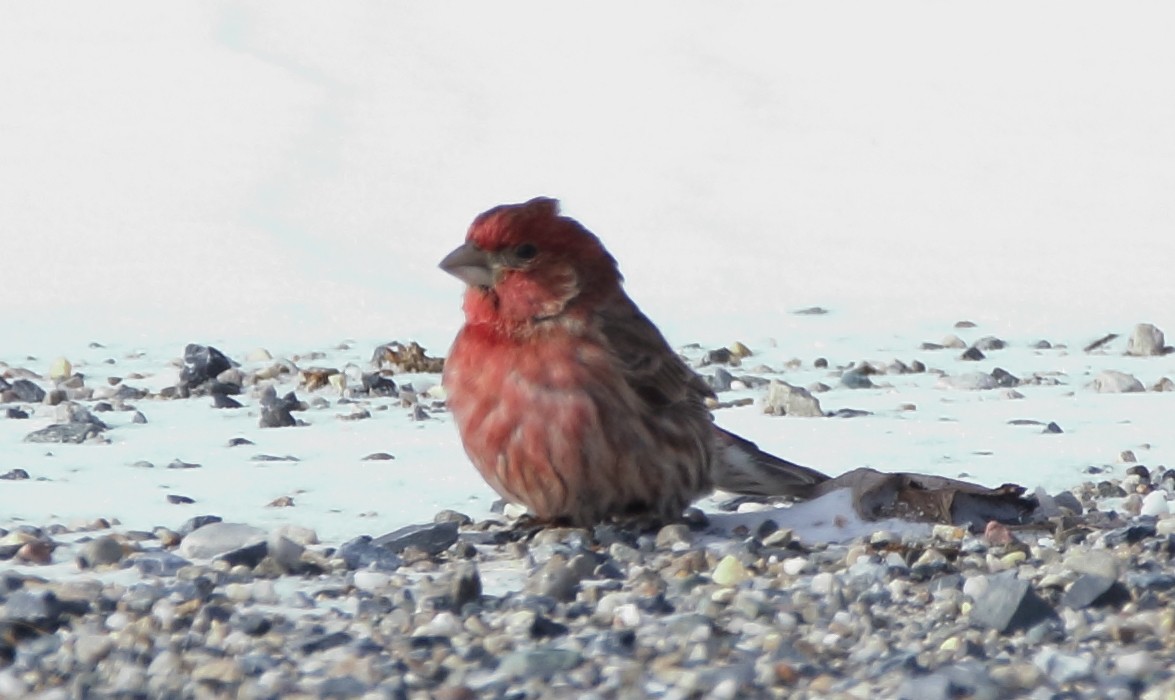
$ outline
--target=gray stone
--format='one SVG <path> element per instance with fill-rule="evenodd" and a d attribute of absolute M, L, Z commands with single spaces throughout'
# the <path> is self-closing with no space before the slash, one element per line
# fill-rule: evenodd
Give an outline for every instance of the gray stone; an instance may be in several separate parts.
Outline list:
<path fill-rule="evenodd" d="M 779 416 L 822 417 L 823 413 L 818 400 L 805 389 L 772 379 L 768 387 L 764 405 L 764 413 Z"/>
<path fill-rule="evenodd" d="M 960 390 L 989 390 L 999 387 L 996 381 L 990 373 L 978 372 L 944 376 L 938 380 L 937 385 L 941 388 Z"/>
<path fill-rule="evenodd" d="M 1075 609 L 1082 609 L 1088 607 L 1102 607 L 1117 606 L 1129 601 L 1131 597 L 1129 592 L 1124 585 L 1114 579 L 1094 574 L 1081 574 L 1066 590 L 1061 601 L 1065 606 Z"/>
<path fill-rule="evenodd" d="M 79 549 L 77 560 L 80 568 L 92 568 L 117 563 L 123 558 L 125 551 L 121 543 L 112 536 L 101 536 L 83 543 Z"/>
<path fill-rule="evenodd" d="M 286 537 L 276 533 L 269 533 L 267 553 L 282 569 L 288 572 L 294 572 L 300 570 L 302 563 L 302 556 L 305 550 L 304 546 Z"/>
<path fill-rule="evenodd" d="M 1146 391 L 1144 386 L 1135 376 L 1115 370 L 1105 370 L 1095 377 L 1091 384 L 1092 388 L 1099 393 L 1129 393 Z"/>
<path fill-rule="evenodd" d="M 1066 684 L 1089 678 L 1093 671 L 1093 658 L 1086 654 L 1078 654 L 1063 652 L 1053 648 L 1044 648 L 1037 653 L 1034 659 L 1034 664 L 1046 675 L 1057 684 Z"/>
<path fill-rule="evenodd" d="M 165 577 L 175 576 L 180 569 L 192 563 L 188 560 L 171 552 L 160 550 L 132 554 L 127 560 L 128 564 L 139 570 L 142 574 L 147 575 Z"/>
<path fill-rule="evenodd" d="M 734 378 L 730 372 L 721 367 L 717 367 L 712 375 L 706 376 L 707 382 L 714 392 L 725 392 L 731 389 Z"/>
<path fill-rule="evenodd" d="M 436 555 L 452 546 L 458 540 L 458 525 L 454 522 L 442 522 L 407 526 L 376 538 L 371 542 L 376 546 L 382 547 L 394 553 L 399 554 L 409 547 L 414 547 L 423 551 L 430 555 Z"/>
<path fill-rule="evenodd" d="M 843 373 L 841 377 L 841 384 L 846 387 L 852 389 L 860 389 L 871 388 L 875 386 L 871 379 L 866 373 L 856 369 L 852 369 Z"/>
<path fill-rule="evenodd" d="M 259 542 L 264 543 L 266 539 L 266 532 L 259 528 L 239 523 L 213 522 L 197 529 L 184 537 L 178 549 L 179 555 L 190 558 L 209 558 L 224 554 Z"/>
<path fill-rule="evenodd" d="M 24 442 L 41 443 L 80 444 L 101 433 L 101 429 L 90 423 L 67 423 L 51 425 L 28 434 L 24 437 Z"/>
<path fill-rule="evenodd" d="M 374 544 L 373 539 L 367 535 L 363 535 L 343 543 L 337 550 L 335 556 L 343 561 L 347 569 L 372 568 L 382 571 L 396 571 L 403 563 L 399 555 L 386 548 Z"/>
<path fill-rule="evenodd" d="M 1128 341 L 1125 354 L 1135 356 L 1155 356 L 1164 354 L 1165 340 L 1163 332 L 1151 323 L 1141 323 L 1136 325 Z"/>
<path fill-rule="evenodd" d="M 46 393 L 44 389 L 27 379 L 20 378 L 13 381 L 8 390 L 14 394 L 17 400 L 26 403 L 41 403 L 46 398 Z"/>
<path fill-rule="evenodd" d="M 498 670 L 506 676 L 522 677 L 549 678 L 558 672 L 569 671 L 582 663 L 583 657 L 578 653 L 571 650 L 555 648 L 538 648 L 534 649 L 516 651 L 506 655 L 502 660 Z"/>
<path fill-rule="evenodd" d="M 973 700 L 998 700 L 1006 695 L 993 681 L 990 672 L 975 661 L 945 666 L 925 675 L 913 675 L 901 683 L 895 696 L 896 700 L 951 700 L 964 697 Z"/>
<path fill-rule="evenodd" d="M 991 628 L 1003 633 L 1026 629 L 1046 620 L 1056 618 L 1056 613 L 1048 603 L 1035 593 L 1029 582 L 1015 577 L 1015 571 L 1010 571 L 987 577 L 987 586 L 977 597 L 970 614 L 972 623 Z"/>

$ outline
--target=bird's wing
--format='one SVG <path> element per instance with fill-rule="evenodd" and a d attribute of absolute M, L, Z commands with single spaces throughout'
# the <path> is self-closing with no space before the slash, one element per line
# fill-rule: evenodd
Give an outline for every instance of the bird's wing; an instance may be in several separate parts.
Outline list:
<path fill-rule="evenodd" d="M 693 371 L 671 347 L 657 328 L 625 295 L 616 301 L 601 308 L 596 315 L 600 331 L 616 359 L 627 382 L 644 402 L 654 409 L 663 409 L 672 405 L 694 404 L 701 408 L 707 398 L 715 395 L 703 378 Z"/>
<path fill-rule="evenodd" d="M 753 442 L 715 426 L 724 467 L 715 471 L 715 486 L 722 490 L 739 494 L 761 496 L 787 496 L 804 499 L 810 497 L 813 487 L 828 480 L 828 476 L 814 469 L 797 464 L 763 451 Z"/>

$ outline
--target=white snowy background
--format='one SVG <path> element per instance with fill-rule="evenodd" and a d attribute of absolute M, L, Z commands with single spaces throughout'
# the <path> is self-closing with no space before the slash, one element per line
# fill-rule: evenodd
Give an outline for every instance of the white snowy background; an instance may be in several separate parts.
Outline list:
<path fill-rule="evenodd" d="M 878 418 L 818 422 L 764 418 L 754 408 L 726 411 L 718 420 L 782 454 L 836 472 L 861 464 L 1063 487 L 1081 481 L 1080 466 L 1144 443 L 1164 458 L 1171 405 L 1159 396 L 1094 397 L 1084 386 L 1093 365 L 1135 371 L 1145 383 L 1175 372 L 1171 360 L 1032 353 L 1026 346 L 1041 337 L 1072 347 L 1145 320 L 1175 333 L 1175 91 L 1170 88 L 1175 12 L 1159 4 L 1027 3 L 704 3 L 675 1 L 639 3 L 8 3 L 0 11 L 0 360 L 43 373 L 56 354 L 86 364 L 142 348 L 158 370 L 188 342 L 212 343 L 236 358 L 258 344 L 279 355 L 352 341 L 356 360 L 381 341 L 415 339 L 442 355 L 460 323 L 460 284 L 435 268 L 478 212 L 499 203 L 550 195 L 601 237 L 620 262 L 631 295 L 676 345 L 746 342 L 768 362 L 915 358 L 921 340 L 939 341 L 962 318 L 1018 347 L 998 362 L 1015 373 L 1067 370 L 1066 387 L 1034 397 L 1033 411 L 988 395 L 945 394 L 932 384 L 826 395 L 825 406 L 879 410 Z M 259 451 L 296 451 L 306 464 L 299 476 L 251 476 L 213 456 L 232 433 L 211 410 L 166 422 L 174 407 L 145 405 L 154 433 L 111 432 L 112 446 L 65 447 L 74 470 L 51 473 L 53 487 L 8 490 L 0 509 L 30 520 L 101 513 L 144 524 L 173 524 L 184 517 L 144 481 L 144 506 L 129 496 L 144 477 L 125 466 L 136 459 L 202 458 L 208 464 L 172 487 L 199 498 L 196 512 L 313 522 L 339 536 L 412 522 L 450 505 L 482 515 L 491 499 L 462 456 L 453 427 L 442 420 L 423 428 L 386 417 L 343 429 L 271 432 Z M 45 449 L 18 442 L 34 421 L 6 421 L 0 468 L 35 465 Z M 369 443 L 397 454 L 394 478 L 370 462 L 316 469 L 315 456 L 368 450 Z M 1052 443 L 1011 436 L 1008 418 L 1058 420 L 1068 432 Z M 307 479 L 299 508 L 250 511 L 293 488 L 291 480 Z M 794 310 L 816 304 L 832 310 L 826 317 L 796 316 Z M 918 415 L 892 413 L 905 400 L 919 403 Z M 244 484 L 226 500 L 225 473 Z M 356 526 L 357 512 L 379 520 Z"/>

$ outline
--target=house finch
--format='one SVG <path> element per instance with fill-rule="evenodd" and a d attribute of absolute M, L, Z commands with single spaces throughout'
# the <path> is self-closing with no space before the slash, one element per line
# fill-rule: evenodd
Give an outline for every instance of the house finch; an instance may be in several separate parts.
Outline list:
<path fill-rule="evenodd" d="M 616 262 L 593 234 L 572 218 L 561 216 L 557 200 L 539 197 L 521 204 L 501 205 L 476 217 L 463 244 L 444 259 L 439 267 L 467 283 L 464 301 L 465 322 L 444 365 L 443 383 L 468 456 L 488 483 L 507 500 L 524 505 L 538 520 L 586 525 L 614 516 L 652 517 L 664 521 L 679 519 L 686 505 L 718 488 L 742 494 L 803 496 L 827 476 L 764 453 L 752 443 L 716 426 L 703 401 L 713 395 L 704 380 L 690 369 L 624 292 Z"/>

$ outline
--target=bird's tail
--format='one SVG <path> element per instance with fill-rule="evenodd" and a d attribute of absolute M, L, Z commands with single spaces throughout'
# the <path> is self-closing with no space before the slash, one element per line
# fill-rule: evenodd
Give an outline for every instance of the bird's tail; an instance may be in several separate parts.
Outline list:
<path fill-rule="evenodd" d="M 795 498 L 807 498 L 814 486 L 831 478 L 821 472 L 782 459 L 761 450 L 752 442 L 715 426 L 718 436 L 722 462 L 715 471 L 714 482 L 716 488 L 737 494 L 761 496 L 787 496 Z"/>

